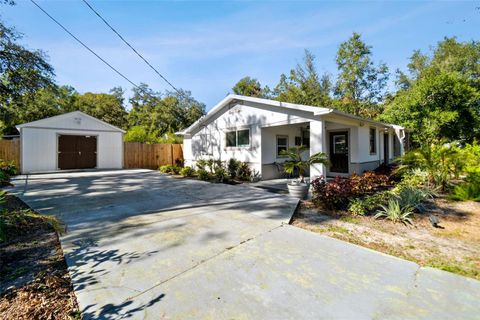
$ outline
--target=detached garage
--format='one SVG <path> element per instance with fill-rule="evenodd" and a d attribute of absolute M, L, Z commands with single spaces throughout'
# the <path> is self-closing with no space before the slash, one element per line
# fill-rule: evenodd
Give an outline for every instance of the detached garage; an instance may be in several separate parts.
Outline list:
<path fill-rule="evenodd" d="M 21 169 L 22 173 L 43 172 L 62 170 L 85 169 L 120 169 L 123 165 L 123 135 L 125 131 L 79 111 L 76 111 L 16 126 L 20 133 L 20 149 Z"/>

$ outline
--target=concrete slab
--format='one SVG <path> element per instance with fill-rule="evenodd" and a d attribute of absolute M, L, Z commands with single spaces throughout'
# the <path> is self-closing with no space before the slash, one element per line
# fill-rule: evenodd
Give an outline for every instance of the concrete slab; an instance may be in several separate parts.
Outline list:
<path fill-rule="evenodd" d="M 70 230 L 61 239 L 79 302 L 85 318 L 114 319 L 122 318 L 145 319 L 183 319 L 187 318 L 252 319 L 334 318 L 339 319 L 476 319 L 480 313 L 480 282 L 428 268 L 419 268 L 416 264 L 287 225 L 297 203 L 295 199 L 243 185 L 234 186 L 171 178 L 149 170 L 125 170 L 121 171 L 37 175 L 29 178 L 28 186 L 24 190 L 21 177 L 16 182 L 16 191 L 22 199 L 41 212 L 59 215 L 67 224 Z"/>

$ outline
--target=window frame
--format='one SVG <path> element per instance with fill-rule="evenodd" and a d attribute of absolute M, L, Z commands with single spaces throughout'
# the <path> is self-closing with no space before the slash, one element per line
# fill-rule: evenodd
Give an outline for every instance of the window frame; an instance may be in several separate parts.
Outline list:
<path fill-rule="evenodd" d="M 373 127 L 370 127 L 369 130 L 369 151 L 370 155 L 376 155 L 377 153 L 377 128 Z M 373 131 L 373 135 L 372 134 Z M 372 150 L 373 148 L 373 152 Z M 373 140 L 372 138 L 373 137 Z"/>
<path fill-rule="evenodd" d="M 228 148 L 246 148 L 250 147 L 251 143 L 251 132 L 250 128 L 243 128 L 239 129 L 232 129 L 226 130 L 224 131 L 225 135 L 225 147 Z M 248 133 L 248 144 L 245 144 L 239 145 L 239 132 L 242 131 L 247 131 Z M 227 135 L 230 133 L 235 133 L 235 145 L 230 145 L 226 144 L 228 143 Z"/>
<path fill-rule="evenodd" d="M 288 151 L 289 145 L 289 136 L 287 135 L 276 135 L 276 157 L 279 158 L 287 158 L 287 156 L 286 155 L 282 155 L 279 153 L 279 149 L 278 149 L 280 145 L 279 146 L 278 139 L 281 138 L 286 139 L 286 143 L 285 145 L 281 145 L 282 147 L 284 146 Z"/>

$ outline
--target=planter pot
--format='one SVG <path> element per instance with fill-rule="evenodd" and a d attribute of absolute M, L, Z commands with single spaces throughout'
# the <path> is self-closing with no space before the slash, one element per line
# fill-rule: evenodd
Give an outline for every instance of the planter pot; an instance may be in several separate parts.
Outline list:
<path fill-rule="evenodd" d="M 291 183 L 287 184 L 288 189 L 291 196 L 301 199 L 306 199 L 308 194 L 309 186 L 309 184 L 305 183 Z"/>

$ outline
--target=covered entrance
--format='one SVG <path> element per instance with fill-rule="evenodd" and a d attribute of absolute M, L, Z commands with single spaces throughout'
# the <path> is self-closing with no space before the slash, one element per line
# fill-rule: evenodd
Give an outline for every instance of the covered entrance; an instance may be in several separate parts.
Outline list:
<path fill-rule="evenodd" d="M 97 168 L 97 136 L 64 135 L 58 135 L 58 167 L 60 170 L 77 169 L 82 169 Z"/>

